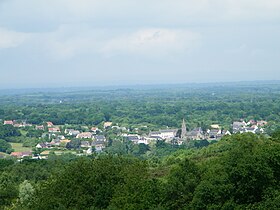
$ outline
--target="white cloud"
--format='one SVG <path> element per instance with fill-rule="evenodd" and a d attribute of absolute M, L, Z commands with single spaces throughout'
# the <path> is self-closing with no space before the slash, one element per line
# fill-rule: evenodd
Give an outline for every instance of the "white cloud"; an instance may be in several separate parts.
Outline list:
<path fill-rule="evenodd" d="M 37 34 L 36 35 L 37 42 L 42 43 L 42 48 L 45 49 L 45 54 L 55 60 L 66 59 L 70 59 L 76 56 L 89 54 L 103 56 L 111 56 L 123 54 L 130 55 L 139 55 L 147 57 L 154 57 L 158 56 L 160 57 L 178 53 L 190 53 L 199 46 L 200 40 L 200 34 L 187 30 L 160 28 L 137 29 L 127 32 L 109 28 L 99 29 L 92 28 L 87 25 L 63 25 L 57 30 L 49 33 Z"/>
<path fill-rule="evenodd" d="M 68 24 L 86 22 L 90 22 L 102 27 L 128 26 L 139 27 L 167 27 L 175 25 L 190 24 L 195 24 L 197 25 L 227 23 L 230 21 L 241 23 L 252 21 L 268 21 L 280 18 L 280 0 L 151 0 L 144 0 L 140 1 L 134 0 L 123 0 L 119 1 L 111 0 L 42 0 L 8 0 L 0 4 L 0 25 L 10 23 L 15 25 L 36 23 L 36 27 L 45 27 L 39 23 L 46 23 L 57 26 L 64 24 Z"/>
<path fill-rule="evenodd" d="M 13 48 L 18 46 L 28 39 L 30 37 L 29 34 L 25 33 L 18 32 L 12 31 L 6 29 L 0 28 L 0 49 L 3 48 Z"/>
<path fill-rule="evenodd" d="M 91 33 L 82 29 L 84 27 L 78 27 L 66 25 L 63 25 L 57 30 L 53 32 L 49 33 L 45 33 L 43 37 L 44 41 L 44 47 L 46 51 L 47 55 L 48 53 L 52 58 L 59 59 L 68 59 L 85 52 L 89 50 L 94 46 L 94 40 L 90 36 Z"/>
<path fill-rule="evenodd" d="M 200 34 L 196 33 L 186 30 L 176 30 L 160 28 L 153 28 L 149 29 L 144 29 L 112 39 L 105 43 L 104 47 L 102 48 L 102 52 L 109 54 L 123 53 L 134 54 L 139 54 L 151 56 L 160 56 L 178 52 L 185 52 L 189 51 L 193 49 L 197 46 L 199 42 Z"/>

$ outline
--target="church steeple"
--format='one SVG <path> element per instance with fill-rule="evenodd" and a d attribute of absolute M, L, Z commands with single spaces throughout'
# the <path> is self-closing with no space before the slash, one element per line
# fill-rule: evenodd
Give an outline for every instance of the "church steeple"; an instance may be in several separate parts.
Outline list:
<path fill-rule="evenodd" d="M 185 120 L 184 118 L 182 122 L 181 134 L 181 138 L 184 139 L 187 137 L 186 125 Z"/>

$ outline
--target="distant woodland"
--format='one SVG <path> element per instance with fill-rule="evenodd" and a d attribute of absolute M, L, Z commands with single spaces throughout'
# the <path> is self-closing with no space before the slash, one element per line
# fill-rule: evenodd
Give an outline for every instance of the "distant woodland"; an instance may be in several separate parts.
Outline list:
<path fill-rule="evenodd" d="M 8 156 L 0 159 L 0 209 L 38 209 L 42 210 L 55 209 L 185 209 L 222 209 L 226 210 L 237 209 L 280 209 L 280 83 L 266 84 L 239 83 L 230 84 L 200 85 L 112 89 L 54 90 L 15 92 L 0 92 L 0 120 L 19 120 L 34 124 L 42 124 L 50 120 L 57 125 L 88 126 L 102 126 L 105 121 L 110 121 L 116 125 L 128 127 L 132 133 L 138 128 L 144 128 L 140 132 L 166 128 L 180 128 L 182 120 L 185 117 L 188 130 L 198 126 L 206 129 L 212 124 L 218 124 L 229 130 L 233 121 L 242 119 L 267 120 L 265 133 L 256 135 L 251 133 L 224 136 L 221 140 L 210 143 L 205 140 L 191 142 L 184 146 L 173 145 L 159 140 L 153 145 L 134 145 L 128 142 L 114 142 L 114 131 L 110 130 L 106 133 L 111 145 L 103 152 L 81 157 L 70 153 L 59 155 L 52 153 L 44 160 L 25 158 L 19 161 Z M 10 142 L 21 141 L 27 143 L 42 136 L 42 132 L 25 129 L 18 129 L 8 125 L 0 125 L 0 152 L 10 153 Z"/>

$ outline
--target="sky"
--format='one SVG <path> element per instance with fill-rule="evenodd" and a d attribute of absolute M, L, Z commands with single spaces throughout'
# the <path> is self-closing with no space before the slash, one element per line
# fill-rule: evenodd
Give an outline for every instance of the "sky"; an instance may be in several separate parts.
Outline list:
<path fill-rule="evenodd" d="M 96 86 L 119 85 L 198 83 L 267 80 L 280 80 L 280 0 L 123 0 L 0 0 L 0 89 L 40 87 Z"/>

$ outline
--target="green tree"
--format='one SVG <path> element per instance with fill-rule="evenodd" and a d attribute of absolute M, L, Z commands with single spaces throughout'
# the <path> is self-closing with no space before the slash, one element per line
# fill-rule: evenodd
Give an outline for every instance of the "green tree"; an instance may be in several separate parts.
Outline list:
<path fill-rule="evenodd" d="M 20 184 L 19 187 L 19 198 L 20 202 L 23 207 L 30 207 L 31 202 L 33 198 L 35 191 L 34 187 L 32 185 L 29 181 L 26 180 Z"/>
<path fill-rule="evenodd" d="M 0 139 L 0 152 L 4 152 L 11 153 L 12 152 L 12 148 L 11 144 L 2 139 Z"/>
<path fill-rule="evenodd" d="M 11 205 L 14 200 L 16 199 L 18 191 L 17 192 L 17 187 L 15 183 L 12 179 L 12 178 L 7 172 L 3 172 L 0 176 L 0 209 L 6 206 L 7 206 Z"/>

